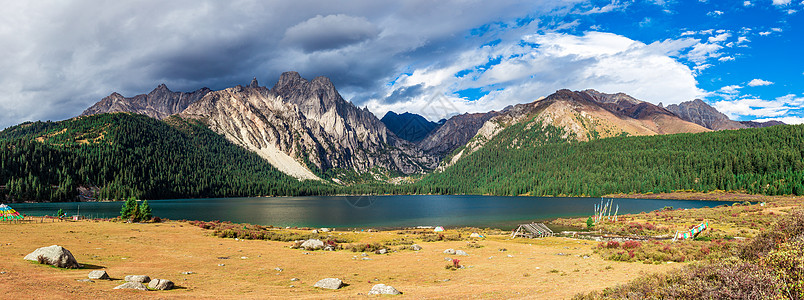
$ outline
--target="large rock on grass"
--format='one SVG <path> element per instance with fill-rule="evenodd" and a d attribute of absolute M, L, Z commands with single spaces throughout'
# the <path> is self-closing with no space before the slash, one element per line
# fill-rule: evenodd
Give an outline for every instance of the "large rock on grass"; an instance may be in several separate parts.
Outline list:
<path fill-rule="evenodd" d="M 89 273 L 88 276 L 89 279 L 94 279 L 98 280 L 103 279 L 110 279 L 110 278 L 105 270 L 94 270 Z"/>
<path fill-rule="evenodd" d="M 388 285 L 382 284 L 378 284 L 373 286 L 371 290 L 368 293 L 368 295 L 397 295 L 402 294 L 402 293 L 393 287 Z"/>
<path fill-rule="evenodd" d="M 149 282 L 148 286 L 150 289 L 157 290 L 169 290 L 173 288 L 174 287 L 174 283 L 172 281 L 164 279 L 153 279 Z"/>
<path fill-rule="evenodd" d="M 306 250 L 316 250 L 321 249 L 324 247 L 324 243 L 320 240 L 316 239 L 309 239 L 302 243 L 301 248 L 302 248 Z"/>
<path fill-rule="evenodd" d="M 76 260 L 70 251 L 58 245 L 51 245 L 53 246 L 39 248 L 24 257 L 24 260 L 37 261 L 43 264 L 51 265 L 62 268 L 80 268 L 82 267 Z"/>
<path fill-rule="evenodd" d="M 115 289 L 131 289 L 138 290 L 147 291 L 147 289 L 142 283 L 138 282 L 126 282 L 114 288 Z"/>
<path fill-rule="evenodd" d="M 128 275 L 123 279 L 127 282 L 130 282 L 147 283 L 152 280 L 150 278 L 150 277 L 146 275 Z"/>
<path fill-rule="evenodd" d="M 337 289 L 341 288 L 343 285 L 343 281 L 337 278 L 324 278 L 326 279 L 319 280 L 314 286 L 314 287 L 326 289 Z"/>
<path fill-rule="evenodd" d="M 414 244 L 410 246 L 411 249 L 415 251 L 419 251 L 423 249 L 422 248 L 421 246 L 417 244 Z"/>

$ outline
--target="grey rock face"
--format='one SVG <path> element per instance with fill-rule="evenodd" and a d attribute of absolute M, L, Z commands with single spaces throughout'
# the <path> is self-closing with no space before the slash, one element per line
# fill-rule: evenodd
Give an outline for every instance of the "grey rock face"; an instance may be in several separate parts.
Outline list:
<path fill-rule="evenodd" d="M 89 273 L 88 276 L 89 279 L 108 279 L 110 278 L 105 270 L 94 270 Z"/>
<path fill-rule="evenodd" d="M 324 247 L 324 243 L 321 241 L 317 239 L 309 239 L 302 243 L 301 248 L 305 249 L 306 250 L 314 250 L 321 249 Z"/>
<path fill-rule="evenodd" d="M 174 283 L 172 281 L 164 279 L 154 279 L 149 282 L 148 286 L 150 289 L 159 290 L 169 290 L 173 288 L 174 287 Z"/>
<path fill-rule="evenodd" d="M 326 289 L 338 289 L 342 287 L 343 283 L 340 279 L 336 278 L 326 278 L 321 280 L 320 280 L 316 283 L 315 283 L 314 287 Z"/>
<path fill-rule="evenodd" d="M 151 280 L 149 276 L 145 275 L 127 275 L 126 277 L 125 275 L 124 281 L 129 282 L 147 283 L 148 282 Z"/>
<path fill-rule="evenodd" d="M 368 293 L 368 295 L 397 295 L 402 294 L 402 293 L 393 287 L 388 285 L 382 284 L 378 284 L 373 286 L 371 290 Z"/>
<path fill-rule="evenodd" d="M 179 113 L 185 109 L 191 104 L 199 100 L 212 90 L 204 88 L 188 93 L 170 91 L 166 85 L 162 84 L 148 94 L 143 94 L 128 98 L 116 93 L 111 94 L 84 111 L 80 116 L 85 116 L 105 113 L 124 112 L 128 112 L 146 115 L 153 118 L 162 119 L 174 114 Z"/>
<path fill-rule="evenodd" d="M 493 111 L 485 113 L 477 113 L 456 115 L 446 120 L 446 122 L 416 144 L 422 149 L 429 154 L 440 158 L 449 154 L 458 148 L 464 145 L 477 134 L 479 129 L 490 119 L 500 114 L 499 112 Z"/>
<path fill-rule="evenodd" d="M 42 262 L 51 265 L 62 268 L 80 268 L 81 266 L 76 260 L 70 251 L 58 245 L 51 245 L 53 246 L 39 248 L 24 257 L 25 260 L 35 261 L 39 261 L 42 256 Z"/>
<path fill-rule="evenodd" d="M 261 155 L 284 172 L 300 178 L 313 179 L 314 175 L 296 176 L 287 165 L 287 157 L 283 162 L 280 158 L 267 154 L 279 151 L 306 169 L 302 163 L 305 159 L 320 170 L 339 168 L 365 172 L 375 167 L 410 174 L 432 169 L 437 165 L 438 159 L 421 151 L 413 144 L 397 137 L 386 128 L 384 124 L 366 109 L 360 109 L 342 98 L 330 81 L 324 77 L 318 77 L 310 81 L 303 79 L 297 72 L 287 72 L 282 74 L 275 86 L 270 90 L 263 87 L 239 87 L 211 92 L 199 101 L 189 106 L 180 116 L 201 119 L 213 130 L 225 136 L 231 141 L 254 151 Z"/>
<path fill-rule="evenodd" d="M 142 283 L 138 282 L 126 282 L 114 288 L 115 289 L 131 289 L 138 290 L 147 291 L 147 289 Z"/>

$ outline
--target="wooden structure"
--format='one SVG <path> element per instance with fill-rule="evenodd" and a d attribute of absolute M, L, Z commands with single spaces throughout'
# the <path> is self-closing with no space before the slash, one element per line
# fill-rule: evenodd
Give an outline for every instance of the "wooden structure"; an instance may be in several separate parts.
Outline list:
<path fill-rule="evenodd" d="M 538 238 L 550 236 L 554 235 L 553 231 L 544 224 L 542 223 L 532 223 L 528 224 L 523 224 L 519 225 L 517 229 L 512 233 L 512 238 L 521 237 L 534 238 Z"/>

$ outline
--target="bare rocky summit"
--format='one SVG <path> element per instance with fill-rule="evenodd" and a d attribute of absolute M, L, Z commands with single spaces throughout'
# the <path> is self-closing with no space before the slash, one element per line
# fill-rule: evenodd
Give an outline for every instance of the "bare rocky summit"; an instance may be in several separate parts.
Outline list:
<path fill-rule="evenodd" d="M 129 98 L 123 96 L 116 92 L 111 94 L 84 111 L 80 116 L 85 116 L 97 114 L 119 112 L 128 112 L 147 115 L 153 118 L 162 119 L 174 114 L 179 113 L 185 109 L 191 104 L 199 100 L 212 90 L 204 88 L 189 93 L 181 92 L 174 92 L 167 88 L 166 84 L 162 84 L 147 94 L 142 94 Z"/>

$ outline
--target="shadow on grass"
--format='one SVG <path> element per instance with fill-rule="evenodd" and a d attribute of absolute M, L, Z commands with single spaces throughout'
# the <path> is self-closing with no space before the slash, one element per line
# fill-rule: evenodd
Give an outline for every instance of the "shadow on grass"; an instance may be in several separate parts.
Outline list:
<path fill-rule="evenodd" d="M 93 270 L 99 269 L 103 269 L 107 268 L 104 266 L 89 264 L 84 264 L 86 263 L 80 265 L 82 265 L 82 268 L 79 269 L 88 269 Z"/>

